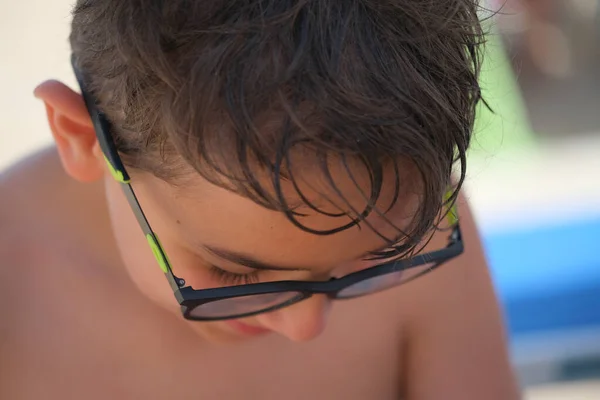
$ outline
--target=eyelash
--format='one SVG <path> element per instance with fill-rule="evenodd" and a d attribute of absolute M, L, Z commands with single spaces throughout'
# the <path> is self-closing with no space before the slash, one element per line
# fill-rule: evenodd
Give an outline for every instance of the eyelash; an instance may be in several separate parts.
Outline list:
<path fill-rule="evenodd" d="M 224 285 L 229 285 L 233 286 L 237 285 L 259 283 L 259 271 L 254 271 L 250 273 L 246 274 L 242 274 L 230 272 L 217 267 L 213 265 L 210 265 L 210 270 L 211 275 L 217 279 Z"/>
<path fill-rule="evenodd" d="M 245 284 L 252 284 L 260 282 L 260 271 L 257 270 L 247 274 L 236 273 L 225 270 L 213 265 L 209 265 L 209 271 L 213 278 L 217 279 L 220 284 L 227 286 L 233 286 Z M 385 258 L 381 256 L 370 259 L 366 259 L 364 260 L 372 262 L 378 259 Z"/>

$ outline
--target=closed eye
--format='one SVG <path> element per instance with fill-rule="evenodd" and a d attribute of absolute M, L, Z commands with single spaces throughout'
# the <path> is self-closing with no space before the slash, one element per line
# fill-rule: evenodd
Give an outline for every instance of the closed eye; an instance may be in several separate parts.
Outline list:
<path fill-rule="evenodd" d="M 225 286 L 234 286 L 244 284 L 249 284 L 258 283 L 260 280 L 260 271 L 256 270 L 246 274 L 236 273 L 222 269 L 213 265 L 209 265 L 209 271 L 212 277 L 219 281 L 219 283 Z"/>

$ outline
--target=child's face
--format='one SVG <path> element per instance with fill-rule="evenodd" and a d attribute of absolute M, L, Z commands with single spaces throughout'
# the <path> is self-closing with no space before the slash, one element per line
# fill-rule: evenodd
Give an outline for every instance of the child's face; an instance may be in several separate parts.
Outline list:
<path fill-rule="evenodd" d="M 282 213 L 268 210 L 247 199 L 209 183 L 194 172 L 188 182 L 176 188 L 146 173 L 129 170 L 132 185 L 147 219 L 161 240 L 175 274 L 195 289 L 199 289 L 248 283 L 283 280 L 325 280 L 371 266 L 376 262 L 367 262 L 362 259 L 367 252 L 382 248 L 386 243 L 364 224 L 332 235 L 325 236 L 308 233 L 293 225 Z M 146 297 L 181 317 L 179 306 L 118 183 L 111 176 L 98 145 L 93 127 L 81 96 L 60 83 L 53 81 L 44 83 L 36 89 L 36 95 L 45 102 L 50 124 L 64 168 L 75 179 L 86 182 L 103 180 L 115 237 L 123 261 L 132 279 Z M 225 340 L 245 338 L 273 331 L 296 341 L 309 340 L 319 335 L 325 328 L 329 301 L 324 295 L 317 295 L 286 308 L 240 320 L 217 322 L 189 322 L 193 328 L 211 340 Z M 322 210 L 332 213 L 353 209 L 362 211 L 366 205 L 363 193 L 371 192 L 364 170 L 353 168 L 354 178 L 361 188 L 362 194 L 343 168 L 332 165 L 330 173 L 349 204 L 345 204 L 325 181 L 321 173 L 305 160 L 299 170 L 297 181 L 305 197 Z M 402 230 L 406 228 L 417 204 L 417 197 L 406 193 L 390 208 L 395 193 L 393 184 L 387 184 L 391 178 L 384 176 L 382 191 L 376 206 L 381 210 L 389 210 L 384 216 Z M 301 206 L 296 210 L 307 216 L 298 218 L 301 224 L 315 230 L 330 230 L 349 223 L 348 217 L 333 218 Z M 208 247 L 241 255 L 285 270 L 254 270 L 216 256 Z M 397 230 L 374 211 L 367 220 L 374 229 L 387 237 L 397 237 Z M 291 203 L 301 203 L 291 184 L 282 181 L 282 190 Z M 407 169 L 400 178 L 404 183 L 411 171 Z M 327 199 L 340 206 L 335 207 Z"/>
<path fill-rule="evenodd" d="M 208 183 L 199 176 L 190 179 L 190 184 L 176 188 L 146 173 L 132 172 L 132 184 L 148 220 L 159 237 L 171 263 L 174 273 L 196 289 L 279 280 L 324 280 L 374 265 L 360 257 L 371 250 L 381 248 L 384 242 L 368 228 L 355 228 L 328 236 L 320 236 L 304 232 L 289 222 L 283 214 L 265 209 L 247 199 Z M 144 294 L 162 306 L 180 315 L 180 310 L 172 292 L 154 258 L 119 185 L 106 173 L 105 183 L 114 232 L 122 258 L 133 280 Z M 210 338 L 219 340 L 253 336 L 274 331 L 296 341 L 309 340 L 320 334 L 325 327 L 329 300 L 322 294 L 281 310 L 231 322 L 190 322 L 194 328 Z M 289 269 L 291 271 L 256 270 L 239 265 L 214 254 L 208 248 L 223 250 L 245 256 L 267 264 Z M 348 222 L 348 218 L 333 218 L 318 214 L 307 207 L 298 210 L 309 215 L 300 219 L 303 224 L 314 229 L 325 230 L 334 228 Z M 339 211 L 328 205 L 318 193 L 324 191 L 334 200 L 333 192 L 327 193 L 326 186 L 319 188 L 319 173 L 315 171 L 306 175 L 318 191 L 305 190 L 329 212 Z M 359 210 L 364 208 L 362 197 L 340 173 L 338 179 L 346 190 L 346 195 Z M 399 225 L 406 211 L 397 207 L 386 215 Z M 368 220 L 378 229 L 391 233 L 390 229 L 381 217 L 372 217 Z M 214 266 L 227 272 L 214 272 Z M 247 276 L 232 275 L 228 272 Z"/>

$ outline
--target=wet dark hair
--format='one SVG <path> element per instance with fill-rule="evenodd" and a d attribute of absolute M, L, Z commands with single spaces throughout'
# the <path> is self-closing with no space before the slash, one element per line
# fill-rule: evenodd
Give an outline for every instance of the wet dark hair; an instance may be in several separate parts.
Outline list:
<path fill-rule="evenodd" d="M 408 250 L 433 228 L 444 206 L 454 201 L 465 177 L 466 153 L 471 138 L 476 106 L 481 97 L 478 83 L 483 35 L 478 15 L 478 0 L 201 0 L 79 0 L 73 11 L 71 47 L 79 68 L 85 72 L 89 89 L 113 125 L 117 146 L 126 164 L 173 183 L 186 171 L 196 171 L 215 184 L 239 193 L 268 208 L 280 210 L 301 229 L 318 234 L 330 234 L 360 223 L 370 212 L 385 212 L 374 207 L 382 192 L 384 171 L 394 172 L 395 202 L 402 196 L 402 171 L 414 170 L 421 202 L 410 227 L 399 235 L 404 241 L 398 250 Z M 297 221 L 299 214 L 282 193 L 281 180 L 295 182 L 305 164 L 291 162 L 295 149 L 315 156 L 311 164 L 319 167 L 335 191 L 329 168 L 332 157 L 344 163 L 360 161 L 369 175 L 368 208 L 335 214 L 353 221 L 328 232 L 315 231 Z M 459 166 L 456 182 L 450 181 L 454 165 Z M 454 188 L 453 195 L 443 200 L 448 187 Z M 258 175 L 271 177 L 267 183 Z M 301 199 L 308 203 L 296 184 Z"/>

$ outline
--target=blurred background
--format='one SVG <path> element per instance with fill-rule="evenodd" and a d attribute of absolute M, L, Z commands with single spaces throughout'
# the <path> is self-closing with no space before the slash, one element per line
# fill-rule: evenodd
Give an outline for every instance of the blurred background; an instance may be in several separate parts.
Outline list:
<path fill-rule="evenodd" d="M 574 399 L 600 399 L 600 228 L 600 0 L 489 0 L 485 6 L 498 13 L 482 12 L 489 34 L 482 79 L 483 93 L 494 113 L 481 106 L 469 161 L 467 191 L 483 235 L 495 283 L 506 317 L 513 361 L 518 372 L 528 400 Z M 57 78 L 76 87 L 68 62 L 69 52 L 68 41 L 71 0 L 30 0 L 14 1 L 0 0 L 3 10 L 0 21 L 0 171 L 30 152 L 51 142 L 43 107 L 32 95 L 33 88 L 44 79 Z"/>

